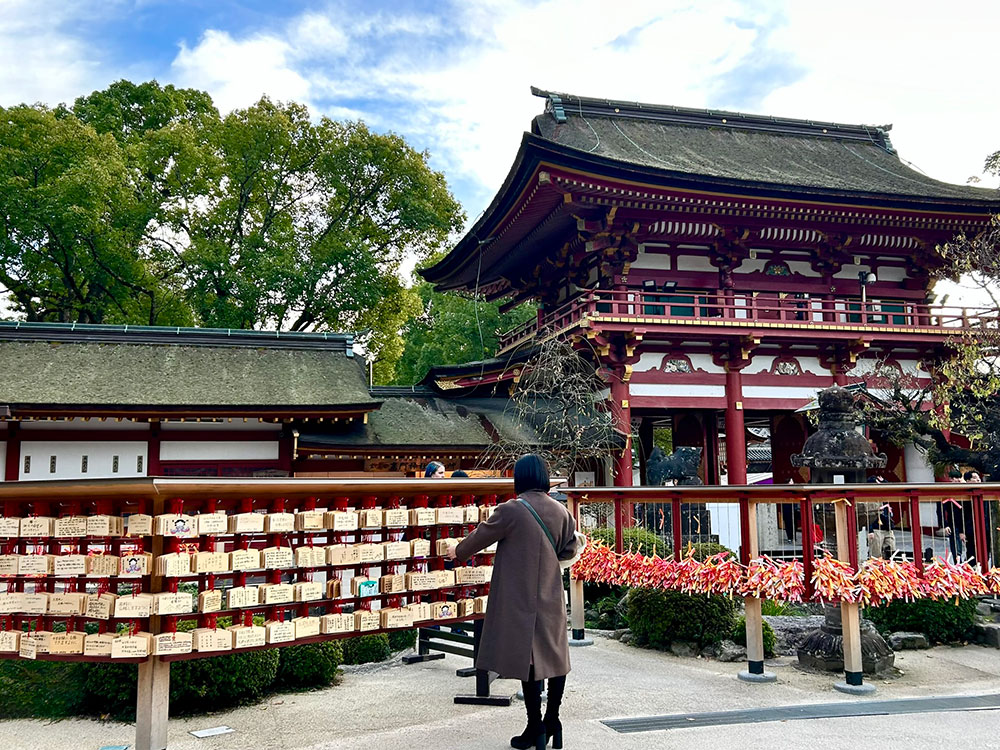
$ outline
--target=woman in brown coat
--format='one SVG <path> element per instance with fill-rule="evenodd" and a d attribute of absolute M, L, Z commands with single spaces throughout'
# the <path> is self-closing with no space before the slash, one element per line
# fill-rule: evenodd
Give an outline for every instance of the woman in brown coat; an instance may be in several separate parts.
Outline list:
<path fill-rule="evenodd" d="M 551 737 L 554 749 L 563 747 L 559 710 L 565 686 L 565 676 L 570 670 L 565 602 L 560 561 L 572 558 L 576 551 L 575 523 L 565 507 L 547 495 L 550 486 L 547 468 L 540 456 L 526 455 L 517 461 L 514 468 L 514 483 L 518 498 L 499 505 L 492 516 L 449 552 L 449 556 L 463 562 L 476 553 L 497 541 L 497 548 L 486 616 L 476 664 L 477 668 L 497 672 L 501 677 L 521 679 L 528 722 L 524 733 L 511 739 L 511 746 L 517 748 L 544 748 Z M 548 678 L 548 696 L 545 717 L 541 713 L 541 682 Z"/>

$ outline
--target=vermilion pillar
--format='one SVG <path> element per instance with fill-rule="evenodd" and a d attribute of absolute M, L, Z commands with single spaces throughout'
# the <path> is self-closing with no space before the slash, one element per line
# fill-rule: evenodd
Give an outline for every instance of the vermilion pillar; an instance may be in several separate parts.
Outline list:
<path fill-rule="evenodd" d="M 5 473 L 5 481 L 17 481 L 19 478 L 21 458 L 21 440 L 19 428 L 19 424 L 13 421 L 8 423 L 7 430 Z"/>
<path fill-rule="evenodd" d="M 625 447 L 623 452 L 616 457 L 614 471 L 614 486 L 621 487 L 631 487 L 633 472 L 631 426 L 628 383 L 624 378 L 624 368 L 615 368 L 610 383 L 610 396 L 612 404 L 612 411 L 617 429 L 625 436 Z"/>
<path fill-rule="evenodd" d="M 729 484 L 746 484 L 747 480 L 746 463 L 746 450 L 741 373 L 739 369 L 727 366 L 725 391 L 726 399 L 725 425 L 726 429 L 726 447 Z"/>

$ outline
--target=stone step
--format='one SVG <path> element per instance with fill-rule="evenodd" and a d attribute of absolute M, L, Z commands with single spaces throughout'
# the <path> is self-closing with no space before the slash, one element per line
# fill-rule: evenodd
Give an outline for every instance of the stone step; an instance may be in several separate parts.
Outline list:
<path fill-rule="evenodd" d="M 1000 623 L 976 623 L 975 628 L 976 638 L 977 642 L 996 648 L 1000 648 Z"/>

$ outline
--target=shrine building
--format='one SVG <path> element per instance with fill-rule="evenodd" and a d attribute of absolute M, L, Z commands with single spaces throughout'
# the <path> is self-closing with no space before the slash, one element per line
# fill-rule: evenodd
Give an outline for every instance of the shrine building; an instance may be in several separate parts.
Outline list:
<path fill-rule="evenodd" d="M 450 253 L 422 275 L 440 291 L 476 292 L 509 308 L 527 300 L 538 304 L 537 319 L 503 335 L 496 359 L 462 368 L 436 368 L 427 381 L 453 395 L 501 388 L 516 377 L 527 350 L 548 337 L 567 337 L 606 371 L 611 405 L 622 433 L 638 435 L 637 457 L 640 466 L 651 451 L 654 427 L 670 426 L 674 445 L 702 448 L 701 476 L 707 484 L 747 482 L 747 440 L 770 431 L 773 482 L 803 481 L 788 459 L 801 448 L 810 427 L 800 410 L 825 386 L 862 382 L 878 365 L 921 379 L 946 352 L 948 338 L 975 326 L 976 311 L 935 304 L 932 288 L 944 265 L 936 247 L 962 232 L 977 234 L 1000 209 L 997 191 L 940 182 L 914 170 L 898 156 L 889 138 L 889 128 L 792 119 L 587 98 L 532 89 L 546 104 L 524 135 L 509 174 L 489 207 Z M 898 481 L 933 481 L 933 472 L 917 451 L 882 445 L 891 457 L 885 474 Z M 614 485 L 633 484 L 632 445 L 615 460 Z"/>

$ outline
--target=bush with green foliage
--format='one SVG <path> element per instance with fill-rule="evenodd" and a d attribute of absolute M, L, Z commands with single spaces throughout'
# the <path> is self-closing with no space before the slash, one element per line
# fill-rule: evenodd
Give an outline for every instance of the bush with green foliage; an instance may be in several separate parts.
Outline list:
<path fill-rule="evenodd" d="M 864 616 L 871 620 L 878 630 L 885 634 L 898 631 L 910 631 L 924 633 L 932 643 L 948 643 L 967 640 L 973 638 L 977 600 L 973 599 L 955 601 L 938 601 L 927 599 L 923 599 L 910 602 L 894 601 L 885 606 L 864 608 Z"/>
<path fill-rule="evenodd" d="M 384 661 L 391 656 L 392 652 L 387 635 L 383 633 L 348 638 L 343 641 L 343 663 L 353 665 Z"/>
<path fill-rule="evenodd" d="M 215 708 L 244 704 L 258 700 L 271 688 L 277 675 L 279 660 L 279 649 L 268 649 L 206 658 L 175 662 L 171 670 L 170 700 L 171 716 L 202 711 L 208 706 Z"/>
<path fill-rule="evenodd" d="M 58 719 L 86 713 L 87 696 L 83 684 L 83 672 L 88 665 L 79 663 L 36 661 L 11 659 L 0 661 L 0 719 L 29 718 Z"/>
<path fill-rule="evenodd" d="M 418 632 L 415 628 L 408 630 L 402 630 L 392 631 L 387 634 L 390 648 L 393 653 L 405 650 L 414 647 L 417 641 Z"/>
<path fill-rule="evenodd" d="M 765 657 L 774 657 L 776 652 L 777 639 L 773 630 L 767 621 L 762 621 L 762 638 Z M 734 626 L 730 637 L 736 644 L 747 646 L 746 625 L 746 621 L 745 616 L 740 616 L 737 620 Z"/>
<path fill-rule="evenodd" d="M 730 637 L 736 620 L 736 609 L 734 601 L 724 596 L 692 595 L 675 591 L 643 589 L 632 589 L 627 595 L 627 620 L 638 645 L 647 645 L 657 648 L 667 648 L 672 641 L 694 642 L 701 646 L 709 645 Z"/>
<path fill-rule="evenodd" d="M 279 660 L 275 687 L 296 689 L 322 687 L 330 685 L 334 682 L 343 657 L 343 649 L 340 641 L 331 640 L 281 648 L 279 652 Z"/>

